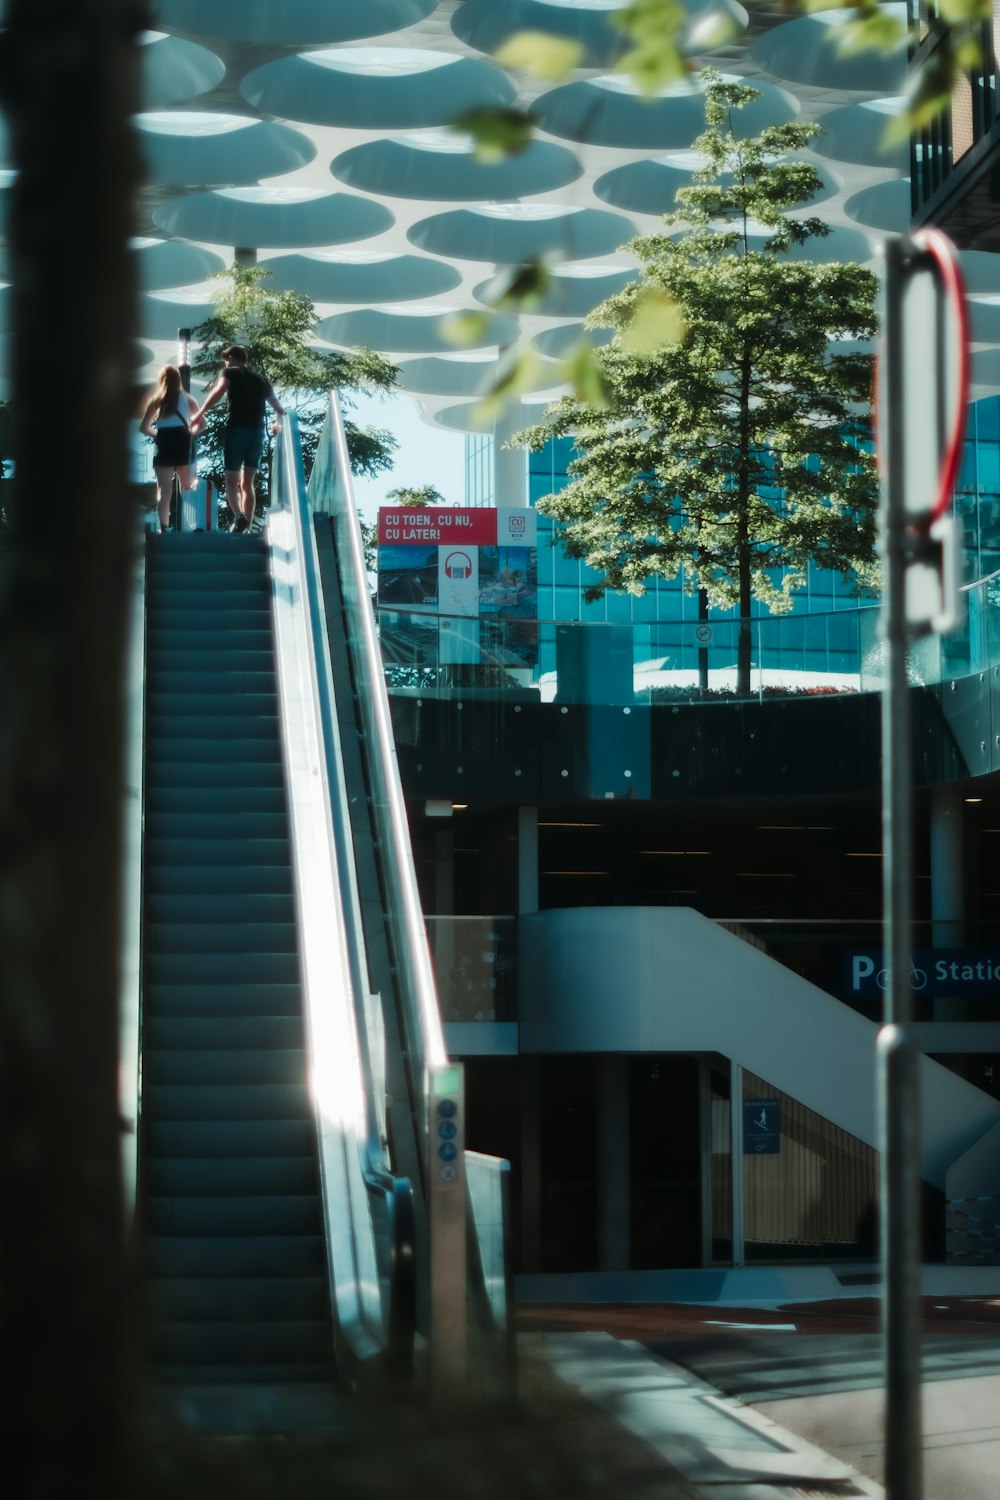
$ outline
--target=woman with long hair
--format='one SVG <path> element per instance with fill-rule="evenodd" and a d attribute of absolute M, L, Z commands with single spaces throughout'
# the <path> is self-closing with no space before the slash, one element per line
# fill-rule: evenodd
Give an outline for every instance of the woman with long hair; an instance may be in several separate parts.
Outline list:
<path fill-rule="evenodd" d="M 158 382 L 145 407 L 140 426 L 143 434 L 154 439 L 155 447 L 154 467 L 157 490 L 156 509 L 161 531 L 167 530 L 174 474 L 182 490 L 192 488 L 194 481 L 192 466 L 192 436 L 197 427 L 194 421 L 196 404 L 183 388 L 179 368 L 167 364 L 159 372 Z"/>

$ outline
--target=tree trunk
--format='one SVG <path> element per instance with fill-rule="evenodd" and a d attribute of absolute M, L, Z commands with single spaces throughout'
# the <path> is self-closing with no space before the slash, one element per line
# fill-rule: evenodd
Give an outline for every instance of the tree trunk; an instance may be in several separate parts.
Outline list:
<path fill-rule="evenodd" d="M 709 687 L 709 652 L 707 647 L 698 647 L 698 686 L 700 694 L 706 694 Z M 700 623 L 707 623 L 709 616 L 709 608 L 707 591 L 701 587 L 698 591 L 698 619 Z"/>
<path fill-rule="evenodd" d="M 6 1452 L 21 1498 L 131 1494 L 129 1400 L 136 1383 L 125 1359 L 128 1289 L 120 1184 L 117 1070 L 120 823 L 122 794 L 122 677 L 128 565 L 134 530 L 127 500 L 127 429 L 132 410 L 134 299 L 128 243 L 138 173 L 129 117 L 136 107 L 137 35 L 146 19 L 138 0 L 9 0 L 0 47 L 0 80 L 18 172 L 9 217 L 10 278 L 13 284 L 15 481 L 0 551 L 0 1115 L 4 1148 L 0 1156 L 0 1351 Z"/>
<path fill-rule="evenodd" d="M 752 604 L 751 569 L 749 546 L 743 546 L 740 551 L 739 570 L 739 624 L 737 666 L 737 693 L 742 699 L 750 695 L 753 639 L 751 613 Z"/>
<path fill-rule="evenodd" d="M 751 619 L 752 597 L 751 545 L 749 534 L 749 507 L 751 492 L 750 474 L 752 442 L 750 414 L 751 378 L 753 363 L 753 349 L 748 337 L 745 341 L 740 373 L 740 451 L 737 481 L 737 543 L 739 598 L 739 624 L 737 662 L 737 693 L 740 698 L 748 697 L 750 692 L 752 656 L 752 628 Z"/>

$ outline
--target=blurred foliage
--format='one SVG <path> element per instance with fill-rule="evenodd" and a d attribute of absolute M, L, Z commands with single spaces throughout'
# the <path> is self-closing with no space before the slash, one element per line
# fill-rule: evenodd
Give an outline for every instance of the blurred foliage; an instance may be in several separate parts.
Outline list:
<path fill-rule="evenodd" d="M 635 0 L 606 18 L 621 34 L 621 48 L 607 69 L 625 76 L 646 98 L 687 79 L 696 87 L 694 54 L 731 42 L 739 28 L 722 9 L 692 18 L 680 0 Z M 888 145 L 927 125 L 949 105 L 958 75 L 982 60 L 982 27 L 992 23 L 992 0 L 938 0 L 935 28 L 943 34 L 941 44 L 911 67 L 904 111 L 885 126 Z M 808 13 L 841 8 L 848 17 L 837 30 L 834 46 L 845 56 L 870 51 L 886 53 L 920 42 L 920 29 L 878 0 L 789 0 L 789 8 Z M 582 47 L 566 38 L 533 30 L 508 35 L 496 53 L 498 62 L 531 78 L 561 82 L 581 63 Z M 493 161 L 525 151 L 537 126 L 530 111 L 507 107 L 469 112 L 452 123 L 470 136 L 478 159 Z M 490 309 L 513 316 L 534 311 L 551 283 L 552 255 L 500 272 L 484 299 Z M 647 288 L 633 308 L 630 328 L 620 330 L 622 345 L 646 353 L 680 335 L 679 314 L 661 290 Z M 600 360 L 587 342 L 579 341 L 561 362 L 552 364 L 552 385 L 567 383 L 575 400 L 598 409 L 607 403 L 608 392 Z M 477 417 L 490 421 L 501 407 L 528 391 L 538 376 L 538 358 L 530 349 L 506 360 L 493 387 L 478 406 Z M 489 325 L 487 313 L 467 312 L 443 320 L 443 333 L 459 348 L 483 342 Z"/>

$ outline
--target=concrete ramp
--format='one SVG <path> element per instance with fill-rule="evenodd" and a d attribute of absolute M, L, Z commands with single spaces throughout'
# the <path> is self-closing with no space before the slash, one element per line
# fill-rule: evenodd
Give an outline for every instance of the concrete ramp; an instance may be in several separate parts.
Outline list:
<path fill-rule="evenodd" d="M 751 945 L 690 908 L 643 907 L 585 908 L 540 912 L 520 919 L 521 962 L 520 1049 L 522 1053 L 714 1051 L 723 1054 L 864 1142 L 877 1148 L 875 1046 L 877 1026 Z M 1000 1104 L 941 1065 L 922 1059 L 922 1177 L 942 1189 L 948 1168 L 1000 1120 Z"/>

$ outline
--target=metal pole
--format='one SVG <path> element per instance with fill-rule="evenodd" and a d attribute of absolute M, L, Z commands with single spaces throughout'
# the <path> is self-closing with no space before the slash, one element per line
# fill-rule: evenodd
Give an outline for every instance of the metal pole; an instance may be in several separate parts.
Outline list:
<path fill-rule="evenodd" d="M 889 383 L 885 396 L 884 425 L 888 451 L 887 476 L 883 498 L 884 629 L 886 673 L 882 704 L 883 885 L 885 941 L 889 971 L 884 1022 L 878 1038 L 881 1164 L 881 1242 L 885 1400 L 884 1481 L 887 1500 L 920 1500 L 922 1492 L 922 1430 L 920 1392 L 921 1317 L 920 1290 L 919 1055 L 912 1039 L 911 939 L 910 712 L 907 667 L 906 573 L 908 545 L 903 453 L 904 372 L 902 359 L 901 292 L 908 249 L 906 242 L 889 242 L 886 253 L 886 365 Z"/>

